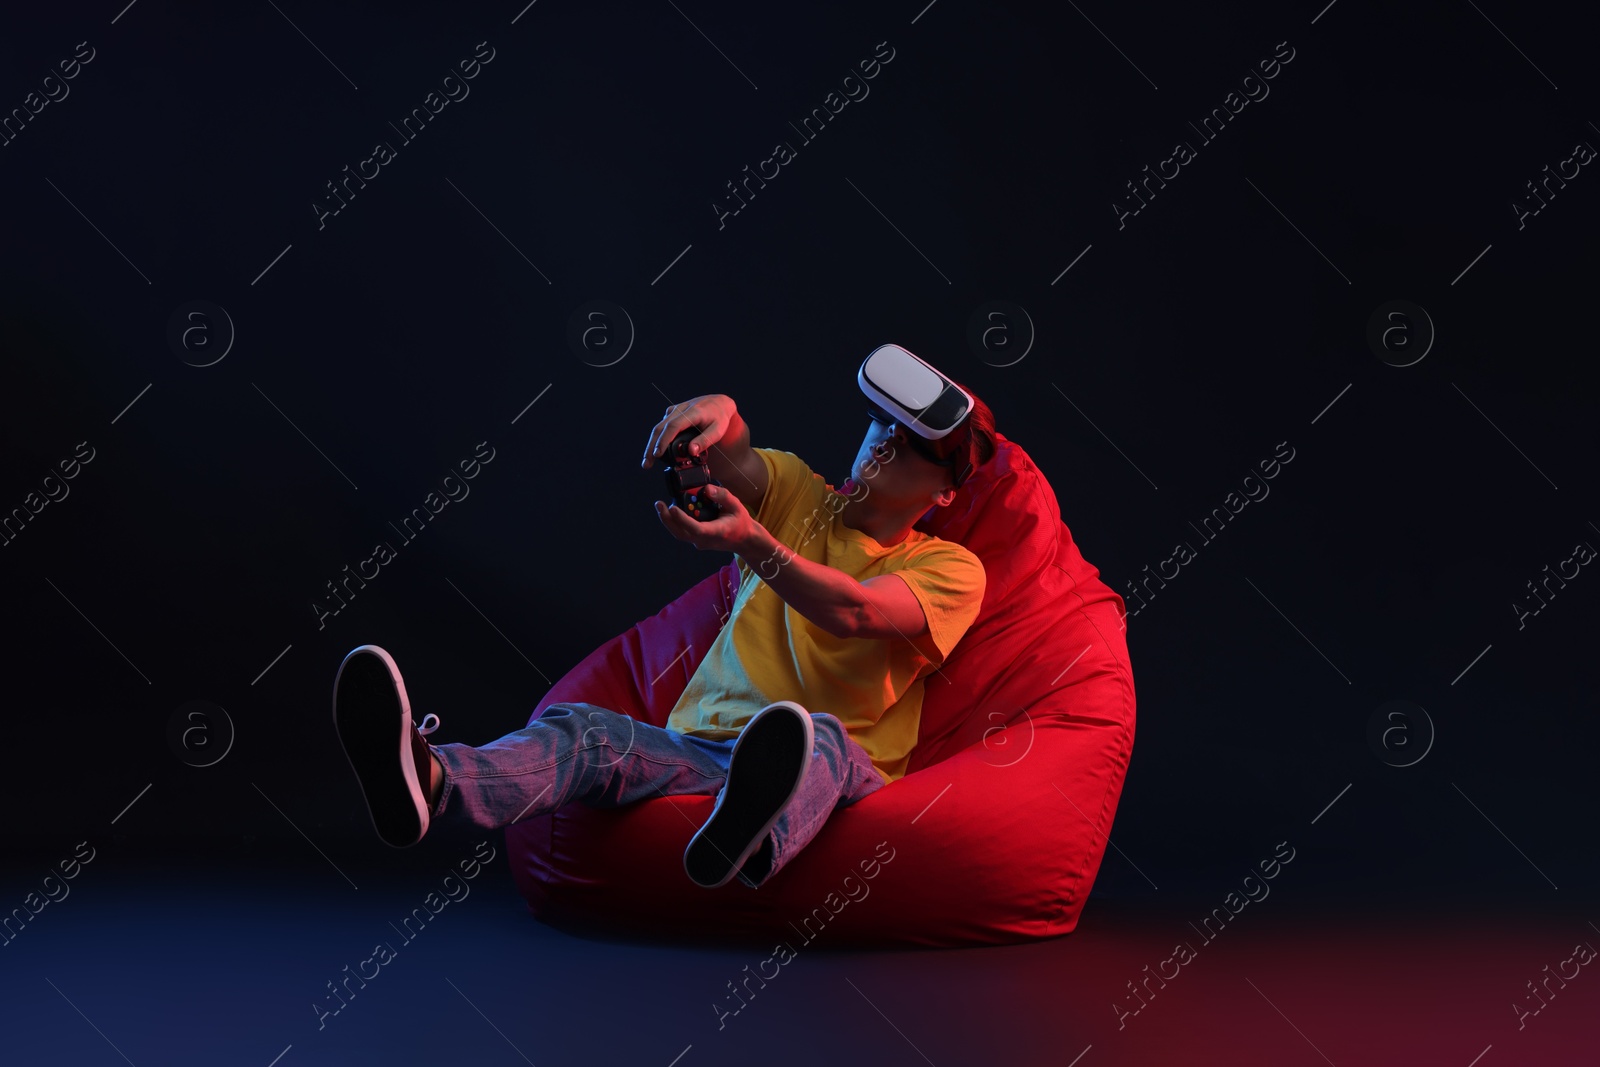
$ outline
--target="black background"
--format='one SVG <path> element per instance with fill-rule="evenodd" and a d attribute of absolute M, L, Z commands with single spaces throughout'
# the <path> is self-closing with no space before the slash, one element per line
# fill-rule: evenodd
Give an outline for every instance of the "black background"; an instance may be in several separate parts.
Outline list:
<path fill-rule="evenodd" d="M 332 676 L 345 651 L 372 641 L 396 654 L 417 710 L 444 718 L 440 739 L 482 743 L 523 725 L 545 689 L 581 658 L 722 563 L 670 538 L 649 508 L 660 482 L 637 459 L 666 404 L 717 391 L 735 397 L 758 445 L 789 449 L 837 481 L 867 426 L 853 373 L 871 347 L 895 340 L 966 381 L 1049 477 L 1080 549 L 1116 590 L 1189 540 L 1200 554 L 1128 624 L 1140 708 L 1137 742 L 1098 895 L 1129 895 L 1243 873 L 1337 797 L 1299 874 L 1304 891 L 1391 898 L 1519 891 L 1578 901 L 1594 890 L 1595 617 L 1600 581 L 1586 569 L 1520 631 L 1512 603 L 1581 541 L 1600 545 L 1591 335 L 1597 182 L 1588 166 L 1519 231 L 1512 201 L 1596 131 L 1591 39 L 1568 8 L 1468 4 L 1084 8 L 1007 4 L 636 5 L 506 5 L 206 5 L 146 1 L 10 11 L 0 36 L 0 108 L 16 107 L 83 40 L 97 55 L 0 155 L 3 365 L 0 509 L 15 508 L 83 440 L 97 458 L 0 553 L 6 623 L 6 866 L 94 835 L 126 858 L 282 854 L 320 865 L 299 831 L 338 858 L 404 863 L 375 841 L 330 725 Z M 484 440 L 496 459 L 321 631 L 310 604 Z M 869 87 L 722 229 L 710 204 L 884 40 L 896 53 Z M 319 231 L 311 204 L 483 40 L 496 55 L 428 128 Z M 238 738 L 216 766 L 186 767 L 167 745 L 168 717 L 195 698 L 225 707 Z M 1438 339 L 1415 366 L 1387 366 L 1366 343 L 1368 316 L 1396 298 L 1426 307 Z M 226 307 L 238 337 L 219 364 L 186 366 L 165 340 L 174 309 L 195 299 Z M 1388 767 L 1367 743 L 1369 716 L 1394 698 L 1425 707 L 1438 734 L 1421 763 Z M 965 342 L 969 315 L 990 299 L 1024 306 L 1038 335 L 1020 362 L 980 358 Z M 624 359 L 582 358 L 566 342 L 569 316 L 594 298 L 624 306 L 637 334 Z M 1212 545 L 1190 529 L 1282 441 L 1296 456 Z M 1295 56 L 1211 145 L 1190 129 L 1282 43 Z M 1198 156 L 1120 230 L 1111 204 L 1183 139 Z"/>

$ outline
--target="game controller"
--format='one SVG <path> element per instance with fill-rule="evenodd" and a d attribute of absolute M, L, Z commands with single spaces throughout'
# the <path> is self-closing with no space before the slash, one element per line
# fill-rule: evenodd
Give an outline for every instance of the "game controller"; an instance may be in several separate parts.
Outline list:
<path fill-rule="evenodd" d="M 667 464 L 665 472 L 669 501 L 694 519 L 703 522 L 714 520 L 721 515 L 721 509 L 704 491 L 706 486 L 723 484 L 711 475 L 704 453 L 692 456 L 688 449 L 689 443 L 702 432 L 696 426 L 681 431 L 665 450 L 664 457 Z"/>

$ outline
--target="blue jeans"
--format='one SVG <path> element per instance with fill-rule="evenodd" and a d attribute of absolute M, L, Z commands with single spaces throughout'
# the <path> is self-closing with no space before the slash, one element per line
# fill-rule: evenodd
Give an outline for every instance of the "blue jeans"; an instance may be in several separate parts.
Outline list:
<path fill-rule="evenodd" d="M 658 796 L 685 794 L 721 795 L 736 737 L 718 741 L 677 733 L 591 703 L 554 703 L 527 727 L 478 748 L 464 744 L 429 745 L 446 774 L 430 824 L 496 829 L 579 800 L 592 807 L 615 807 Z M 800 786 L 763 843 L 736 875 L 741 882 L 755 889 L 790 860 L 816 835 L 833 810 L 861 799 L 886 784 L 866 753 L 835 716 L 813 711 L 814 755 Z"/>

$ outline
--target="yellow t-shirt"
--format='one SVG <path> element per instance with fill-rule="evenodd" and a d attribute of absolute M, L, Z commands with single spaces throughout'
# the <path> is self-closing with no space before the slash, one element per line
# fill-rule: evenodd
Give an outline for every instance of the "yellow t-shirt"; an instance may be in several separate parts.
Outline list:
<path fill-rule="evenodd" d="M 918 735 L 925 677 L 940 665 L 977 616 L 986 586 L 982 562 L 966 547 L 914 530 L 901 543 L 885 547 L 863 532 L 846 527 L 837 515 L 847 500 L 793 452 L 755 448 L 768 467 L 769 485 L 755 517 L 780 543 L 809 561 L 830 566 L 860 581 L 882 574 L 897 573 L 922 604 L 930 629 L 915 640 L 897 635 L 888 639 L 837 638 L 813 624 L 784 602 L 758 575 L 772 572 L 777 562 L 739 560 L 741 582 L 732 611 L 669 716 L 666 729 L 712 739 L 733 738 L 754 714 L 777 700 L 793 700 L 808 711 L 832 713 L 867 752 L 886 784 L 903 776 Z"/>

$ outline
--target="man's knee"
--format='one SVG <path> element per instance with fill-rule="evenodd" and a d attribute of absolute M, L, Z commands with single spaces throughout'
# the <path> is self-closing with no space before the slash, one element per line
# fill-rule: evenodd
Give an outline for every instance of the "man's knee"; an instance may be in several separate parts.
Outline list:
<path fill-rule="evenodd" d="M 841 734 L 846 732 L 842 721 L 832 714 L 824 712 L 811 712 L 814 725 L 822 725 Z"/>
<path fill-rule="evenodd" d="M 847 729 L 840 719 L 830 713 L 820 712 L 812 712 L 814 737 L 821 739 L 824 735 L 829 738 L 832 744 L 842 752 L 849 741 L 849 734 Z"/>
<path fill-rule="evenodd" d="M 574 711 L 578 727 L 578 743 L 584 747 L 610 747 L 619 759 L 632 749 L 639 732 L 645 725 L 627 714 L 592 705 L 582 705 Z"/>
<path fill-rule="evenodd" d="M 620 754 L 624 754 L 631 749 L 638 732 L 648 726 L 626 714 L 592 704 L 572 702 L 552 704 L 541 713 L 538 721 L 569 734 L 574 744 L 582 748 L 609 746 Z"/>

